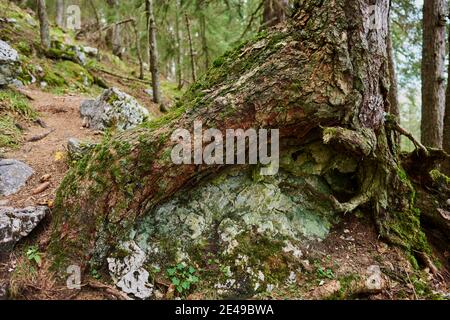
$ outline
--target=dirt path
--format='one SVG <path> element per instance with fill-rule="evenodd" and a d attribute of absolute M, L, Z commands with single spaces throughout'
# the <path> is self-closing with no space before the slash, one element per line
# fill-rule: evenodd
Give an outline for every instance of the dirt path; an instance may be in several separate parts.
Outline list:
<path fill-rule="evenodd" d="M 96 141 L 101 138 L 90 130 L 82 128 L 82 121 L 79 115 L 79 109 L 81 102 L 87 97 L 70 95 L 59 96 L 33 89 L 21 90 L 32 98 L 31 103 L 35 110 L 39 112 L 40 118 L 44 121 L 48 128 L 43 128 L 36 124 L 29 125 L 25 134 L 24 140 L 54 130 L 53 132 L 43 139 L 35 142 L 24 142 L 19 149 L 13 150 L 6 153 L 6 158 L 16 159 L 22 161 L 32 167 L 35 172 L 24 187 L 16 194 L 5 198 L 8 202 L 8 206 L 21 207 L 37 205 L 43 205 L 53 201 L 56 190 L 64 176 L 68 168 L 66 160 L 62 157 L 65 153 L 65 149 L 69 138 L 76 138 L 81 140 Z M 33 190 L 40 185 L 40 178 L 45 175 L 51 175 L 50 181 L 50 187 L 40 194 L 33 195 Z"/>

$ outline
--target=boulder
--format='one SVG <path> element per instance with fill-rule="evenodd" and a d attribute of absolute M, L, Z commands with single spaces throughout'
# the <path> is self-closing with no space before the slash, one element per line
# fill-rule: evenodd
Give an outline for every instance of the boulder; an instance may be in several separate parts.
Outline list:
<path fill-rule="evenodd" d="M 13 82 L 20 71 L 20 67 L 19 56 L 16 50 L 12 48 L 9 44 L 1 40 L 0 41 L 0 86 L 9 84 Z"/>
<path fill-rule="evenodd" d="M 39 223 L 46 215 L 49 211 L 48 207 L 42 206 L 37 207 L 29 207 L 22 209 L 18 209 L 7 207 L 0 208 L 0 253 L 10 251 L 17 242 L 24 237 L 30 234 Z"/>
<path fill-rule="evenodd" d="M 82 157 L 96 146 L 96 144 L 88 142 L 83 142 L 75 138 L 70 138 L 68 141 L 67 146 L 68 156 L 70 161 L 77 161 L 81 159 Z"/>
<path fill-rule="evenodd" d="M 126 130 L 137 126 L 151 117 L 148 110 L 143 107 L 131 96 L 115 88 L 109 88 L 104 91 L 102 95 L 95 100 L 87 100 L 83 102 L 80 108 L 80 113 L 86 127 L 97 130 L 105 130 L 109 128 L 114 128 L 120 130 Z"/>
<path fill-rule="evenodd" d="M 25 185 L 27 181 L 34 172 L 32 168 L 25 164 L 17 160 L 11 159 L 2 159 L 0 162 L 0 195 L 7 196 L 14 194 L 18 191 Z"/>
<path fill-rule="evenodd" d="M 83 52 L 90 57 L 97 57 L 98 53 L 98 49 L 93 47 L 86 46 L 82 46 L 84 47 L 81 47 Z"/>
<path fill-rule="evenodd" d="M 333 223 L 338 221 L 330 201 L 324 200 L 321 206 L 317 206 L 314 195 L 308 192 L 310 184 L 319 187 L 326 192 L 330 192 L 326 182 L 314 177 L 299 177 L 284 171 L 273 177 L 256 177 L 250 172 L 234 170 L 220 176 L 212 181 L 190 190 L 183 190 L 166 202 L 149 212 L 131 232 L 131 237 L 117 246 L 116 252 L 108 256 L 107 260 L 110 274 L 116 286 L 126 293 L 142 299 L 155 297 L 155 291 L 151 281 L 148 281 L 148 274 L 154 274 L 156 270 L 168 270 L 175 266 L 184 265 L 186 270 L 193 266 L 219 271 L 211 279 L 209 286 L 215 288 L 220 296 L 226 297 L 244 293 L 252 294 L 276 287 L 290 286 L 298 276 L 299 262 L 303 255 L 302 250 L 308 241 L 316 241 L 326 238 Z"/>

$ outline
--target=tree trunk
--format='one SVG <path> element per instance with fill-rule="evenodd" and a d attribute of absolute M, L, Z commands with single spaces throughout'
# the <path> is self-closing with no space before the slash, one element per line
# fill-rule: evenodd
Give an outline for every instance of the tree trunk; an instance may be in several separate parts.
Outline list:
<path fill-rule="evenodd" d="M 338 0 L 333 1 L 300 1 L 296 13 L 284 28 L 269 31 L 266 36 L 237 49 L 218 60 L 201 81 L 193 85 L 176 106 L 165 118 L 119 134 L 102 143 L 90 156 L 84 158 L 69 172 L 59 189 L 54 210 L 54 231 L 51 249 L 57 261 L 77 261 L 83 266 L 87 260 L 94 265 L 104 265 L 106 258 L 115 252 L 117 243 L 127 238 L 133 227 L 149 215 L 155 207 L 169 199 L 176 193 L 214 178 L 226 169 L 227 165 L 178 165 L 172 162 L 170 155 L 175 143 L 169 138 L 176 128 L 186 128 L 192 132 L 194 121 L 202 120 L 204 129 L 215 128 L 224 134 L 227 129 L 272 128 L 279 129 L 281 155 L 294 159 L 291 149 L 300 150 L 313 142 L 318 143 L 328 152 L 338 152 L 355 165 L 355 190 L 344 198 L 335 193 L 327 195 L 311 186 L 308 192 L 317 195 L 317 206 L 323 201 L 331 201 L 335 214 L 351 212 L 362 206 L 371 211 L 381 236 L 393 243 L 414 252 L 428 252 L 427 242 L 421 230 L 418 211 L 414 208 L 414 190 L 392 145 L 392 132 L 397 126 L 384 118 L 388 108 L 389 81 L 387 43 L 389 0 L 378 1 L 379 27 L 370 29 L 370 7 L 364 0 Z M 326 174 L 318 171 L 316 177 Z"/>
<path fill-rule="evenodd" d="M 263 27 L 271 27 L 276 25 L 286 20 L 286 12 L 288 4 L 288 0 L 264 0 L 263 23 Z"/>
<path fill-rule="evenodd" d="M 141 47 L 138 29 L 137 26 L 136 20 L 132 19 L 134 20 L 131 21 L 133 30 L 135 37 L 135 43 L 137 55 L 139 63 L 139 79 L 143 80 L 144 78 L 144 67 L 143 63 Z"/>
<path fill-rule="evenodd" d="M 178 86 L 178 89 L 181 90 L 183 86 L 182 73 L 182 49 L 181 45 L 180 24 L 180 5 L 179 0 L 176 0 L 175 17 L 175 28 L 176 50 L 176 74 Z"/>
<path fill-rule="evenodd" d="M 443 147 L 444 151 L 450 155 L 450 77 L 448 77 L 447 83 L 445 103 L 444 125 L 443 130 Z M 448 176 L 450 176 L 450 159 L 446 159 L 448 160 L 444 161 L 441 168 L 442 172 Z M 448 44 L 450 44 L 450 31 L 448 34 Z M 450 75 L 450 63 L 448 69 L 448 75 Z"/>
<path fill-rule="evenodd" d="M 46 6 L 45 0 L 37 0 L 37 4 L 39 20 L 40 24 L 40 33 L 41 43 L 42 47 L 46 50 L 50 48 L 50 40 L 49 25 Z"/>
<path fill-rule="evenodd" d="M 389 98 L 389 113 L 394 116 L 396 120 L 399 124 L 401 123 L 400 112 L 398 97 L 397 77 L 396 73 L 395 64 L 394 53 L 391 33 L 389 28 L 388 40 L 387 44 L 388 56 L 388 68 L 389 72 L 390 88 L 388 96 Z M 396 139 L 398 144 L 400 144 L 400 135 L 396 133 Z"/>
<path fill-rule="evenodd" d="M 149 58 L 149 62 L 150 70 L 152 78 L 153 100 L 156 103 L 161 103 L 160 83 L 159 74 L 158 58 L 156 38 L 156 25 L 153 10 L 153 0 L 147 0 L 146 5 L 147 16 L 148 38 Z"/>
<path fill-rule="evenodd" d="M 57 0 L 56 3 L 56 23 L 60 28 L 64 28 L 64 11 L 65 7 L 64 4 L 64 0 Z"/>
<path fill-rule="evenodd" d="M 201 35 L 202 49 L 204 60 L 205 72 L 209 69 L 210 60 L 209 62 L 209 54 L 207 37 L 206 30 L 206 20 L 205 13 L 201 11 L 200 18 L 200 31 Z"/>
<path fill-rule="evenodd" d="M 422 63 L 422 109 L 421 132 L 421 141 L 425 146 L 438 148 L 442 147 L 443 124 L 445 97 L 445 78 L 444 74 L 445 58 L 445 32 L 446 2 L 443 0 L 425 0 L 423 10 L 423 40 Z"/>
<path fill-rule="evenodd" d="M 192 40 L 190 23 L 189 18 L 187 14 L 185 14 L 186 31 L 187 31 L 189 47 L 190 51 L 191 71 L 192 77 L 192 81 L 195 82 L 196 80 L 196 74 L 195 61 L 195 57 L 194 53 L 193 44 Z"/>

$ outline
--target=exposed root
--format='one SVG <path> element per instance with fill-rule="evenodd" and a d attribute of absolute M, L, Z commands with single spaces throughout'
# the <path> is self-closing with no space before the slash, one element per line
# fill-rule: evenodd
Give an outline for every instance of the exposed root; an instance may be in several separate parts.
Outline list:
<path fill-rule="evenodd" d="M 133 300 L 130 298 L 125 294 L 113 287 L 93 280 L 89 280 L 86 284 L 86 286 L 88 286 L 94 289 L 97 289 L 102 290 L 112 295 L 118 299 L 119 300 Z"/>
<path fill-rule="evenodd" d="M 421 149 L 425 154 L 427 157 L 429 154 L 429 152 L 427 148 L 416 139 L 414 137 L 412 134 L 403 128 L 396 122 L 395 121 L 393 128 L 396 131 L 400 134 L 406 137 L 415 145 L 416 149 Z"/>

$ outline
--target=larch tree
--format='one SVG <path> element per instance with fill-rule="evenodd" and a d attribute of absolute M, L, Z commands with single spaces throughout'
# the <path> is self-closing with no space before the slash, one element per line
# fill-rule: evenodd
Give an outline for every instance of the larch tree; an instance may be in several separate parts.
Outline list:
<path fill-rule="evenodd" d="M 45 0 L 37 0 L 38 18 L 39 18 L 40 28 L 40 32 L 41 44 L 44 49 L 49 49 L 51 44 L 50 38 L 49 23 L 47 14 L 47 10 Z"/>
<path fill-rule="evenodd" d="M 202 120 L 204 129 L 213 128 L 223 133 L 228 129 L 279 128 L 280 156 L 295 162 L 296 154 L 312 145 L 318 145 L 324 168 L 331 168 L 336 154 L 345 157 L 341 162 L 350 174 L 340 174 L 341 181 L 353 182 L 354 188 L 345 198 L 333 191 L 328 194 L 311 184 L 304 192 L 315 195 L 315 205 L 318 209 L 327 201 L 335 214 L 345 214 L 360 208 L 371 214 L 381 237 L 416 254 L 428 254 L 429 250 L 420 222 L 420 207 L 412 181 L 432 183 L 428 174 L 442 154 L 435 150 L 428 150 L 404 131 L 392 117 L 386 114 L 389 110 L 388 30 L 389 0 L 378 0 L 376 8 L 376 24 L 372 23 L 372 6 L 366 0 L 300 1 L 296 3 L 294 15 L 283 27 L 267 31 L 264 35 L 228 53 L 214 62 L 213 66 L 178 102 L 166 117 L 108 138 L 80 161 L 68 174 L 59 188 L 53 212 L 53 232 L 51 248 L 55 261 L 67 263 L 77 263 L 81 266 L 104 266 L 108 257 L 120 254 L 117 244 L 129 240 L 133 230 L 154 213 L 154 209 L 178 193 L 213 179 L 226 170 L 226 165 L 175 164 L 169 155 L 176 144 L 170 137 L 176 128 L 193 129 L 195 121 Z M 417 148 L 414 153 L 401 159 L 396 149 L 393 132 L 399 131 L 412 139 Z M 325 170 L 311 173 L 315 179 L 323 178 L 329 172 Z M 176 241 L 168 246 L 176 251 Z M 249 166 L 241 166 L 240 170 L 249 170 Z M 423 211 L 425 216 L 434 210 Z"/>
<path fill-rule="evenodd" d="M 425 146 L 438 148 L 442 147 L 443 124 L 445 97 L 445 44 L 446 10 L 447 5 L 445 0 L 425 0 L 423 8 L 423 44 L 421 73 L 422 83 L 422 109 L 421 132 L 421 141 Z"/>

